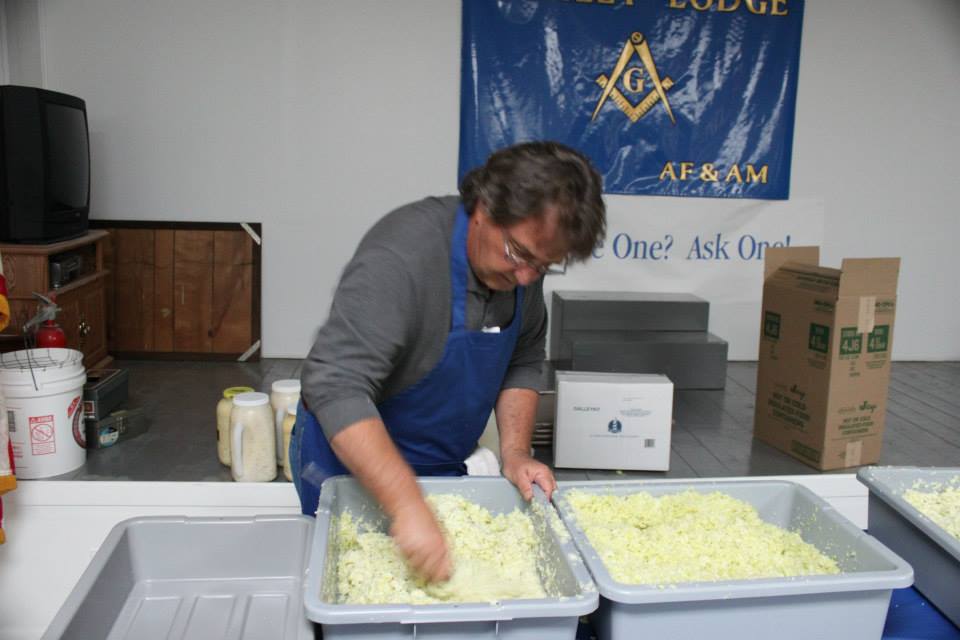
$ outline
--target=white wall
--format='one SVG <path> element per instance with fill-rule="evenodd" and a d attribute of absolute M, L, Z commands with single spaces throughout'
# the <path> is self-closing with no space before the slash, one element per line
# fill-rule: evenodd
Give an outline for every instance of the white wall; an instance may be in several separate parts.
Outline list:
<path fill-rule="evenodd" d="M 262 222 L 264 226 L 263 279 L 263 355 L 301 357 L 326 314 L 337 277 L 360 235 L 374 220 L 395 205 L 426 195 L 455 192 L 459 107 L 460 2 L 456 0 L 244 1 L 223 0 L 144 2 L 100 0 L 45 0 L 39 3 L 38 52 L 30 53 L 29 36 L 8 37 L 7 48 L 18 47 L 20 64 L 41 64 L 44 86 L 82 96 L 88 101 L 94 156 L 93 216 L 99 218 Z M 960 359 L 960 302 L 951 265 L 960 224 L 955 208 L 951 150 L 960 140 L 954 105 L 960 101 L 960 4 L 953 0 L 843 0 L 810 0 L 806 5 L 794 149 L 792 197 L 824 202 L 824 263 L 837 266 L 842 257 L 900 255 L 903 259 L 894 356 L 899 359 Z M 752 327 L 732 337 L 732 358 L 755 358 L 757 305 L 744 305 L 723 323 Z M 702 198 L 671 207 L 706 212 L 723 205 Z M 651 215 L 655 199 L 638 197 L 627 201 L 636 212 Z M 35 4 L 27 0 L 7 0 L 7 4 Z"/>
<path fill-rule="evenodd" d="M 4 83 L 27 85 L 42 85 L 42 52 L 40 47 L 38 0 L 1 0 L 0 5 L 0 45 L 0 80 Z"/>

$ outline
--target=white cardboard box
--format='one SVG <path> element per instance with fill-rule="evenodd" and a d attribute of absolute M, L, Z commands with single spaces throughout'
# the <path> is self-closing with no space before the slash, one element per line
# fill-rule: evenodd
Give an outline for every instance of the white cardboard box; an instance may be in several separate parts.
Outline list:
<path fill-rule="evenodd" d="M 554 463 L 555 467 L 624 470 L 653 470 L 664 471 L 669 469 L 673 396 L 673 383 L 664 375 L 642 374 L 557 371 L 556 375 L 557 405 L 554 438 Z"/>

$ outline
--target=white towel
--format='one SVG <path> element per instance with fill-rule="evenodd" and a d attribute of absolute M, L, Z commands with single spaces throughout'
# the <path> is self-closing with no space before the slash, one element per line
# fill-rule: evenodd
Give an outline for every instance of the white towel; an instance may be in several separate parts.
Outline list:
<path fill-rule="evenodd" d="M 485 447 L 479 447 L 465 460 L 468 476 L 500 476 L 501 474 L 499 463 L 496 457 L 492 451 Z"/>

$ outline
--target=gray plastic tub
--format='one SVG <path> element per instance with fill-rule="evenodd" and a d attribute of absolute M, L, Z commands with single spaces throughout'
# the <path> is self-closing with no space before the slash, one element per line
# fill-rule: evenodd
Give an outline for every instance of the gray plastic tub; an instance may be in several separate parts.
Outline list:
<path fill-rule="evenodd" d="M 495 638 L 507 640 L 575 639 L 578 617 L 596 610 L 599 597 L 590 575 L 555 512 L 541 495 L 528 504 L 506 479 L 492 477 L 418 478 L 421 489 L 427 494 L 454 494 L 461 495 L 495 514 L 508 513 L 518 507 L 533 518 L 535 529 L 541 533 L 538 566 L 543 584 L 552 597 L 541 599 L 506 600 L 494 603 L 469 603 L 426 605 L 357 605 L 337 604 L 336 573 L 338 553 L 331 536 L 333 520 L 346 510 L 386 532 L 387 520 L 369 494 L 352 478 L 337 477 L 326 480 L 322 485 L 304 600 L 308 618 L 323 625 L 324 640 L 336 640 L 340 638 L 390 640 L 398 638 L 427 638 L 434 640 L 473 638 Z"/>
<path fill-rule="evenodd" d="M 960 468 L 871 467 L 858 470 L 857 478 L 869 488 L 868 531 L 906 559 L 915 569 L 915 587 L 954 624 L 960 627 L 960 541 L 921 513 L 902 497 L 905 491 L 912 488 L 917 481 L 945 483 L 960 480 Z"/>
<path fill-rule="evenodd" d="M 313 637 L 313 626 L 302 613 L 303 581 L 313 521 L 303 515 L 217 518 L 145 517 L 125 520 L 113 528 L 46 631 L 42 638 L 82 640 L 262 639 L 308 640 Z"/>
<path fill-rule="evenodd" d="M 594 623 L 599 640 L 622 640 L 638 638 L 704 639 L 776 638 L 780 640 L 808 640 L 812 638 L 842 638 L 846 640 L 875 640 L 881 638 L 892 589 L 906 587 L 912 583 L 912 570 L 906 562 L 836 512 L 829 504 L 804 487 L 787 481 L 627 481 L 610 483 L 562 482 L 553 500 L 585 559 L 602 595 Z M 762 520 L 799 533 L 804 540 L 835 559 L 843 572 L 837 575 L 691 583 L 671 585 L 634 585 L 615 582 L 578 524 L 566 496 L 573 488 L 596 494 L 625 495 L 643 491 L 658 496 L 690 489 L 703 493 L 718 491 L 754 505 Z"/>

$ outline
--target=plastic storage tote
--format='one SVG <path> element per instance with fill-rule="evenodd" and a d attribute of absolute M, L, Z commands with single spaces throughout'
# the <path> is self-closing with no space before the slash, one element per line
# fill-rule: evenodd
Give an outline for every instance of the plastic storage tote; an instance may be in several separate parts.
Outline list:
<path fill-rule="evenodd" d="M 165 640 L 195 638 L 312 640 L 313 626 L 302 613 L 303 580 L 313 525 L 312 519 L 304 516 L 261 516 L 220 518 L 146 517 L 125 520 L 113 528 L 44 634 L 43 639 Z"/>
<path fill-rule="evenodd" d="M 780 640 L 808 640 L 812 638 L 842 638 L 846 640 L 877 640 L 881 637 L 892 589 L 911 586 L 913 572 L 907 563 L 859 529 L 805 487 L 786 481 L 626 481 L 601 483 L 563 482 L 553 499 L 597 583 L 601 596 L 599 608 L 593 620 L 599 640 L 623 640 L 639 638 L 702 639 L 776 638 Z M 689 490 L 705 493 L 719 491 L 753 505 L 763 520 L 794 532 L 837 561 L 843 573 L 836 575 L 653 585 L 624 584 L 613 580 L 593 546 L 578 525 L 566 495 L 573 489 L 599 494 L 625 495 L 643 491 L 657 496 Z"/>
<path fill-rule="evenodd" d="M 475 638 L 510 640 L 575 639 L 579 616 L 595 611 L 598 601 L 596 587 L 556 513 L 541 494 L 528 504 L 506 479 L 491 477 L 433 478 L 417 479 L 425 494 L 458 494 L 498 515 L 519 508 L 531 517 L 539 534 L 538 565 L 541 580 L 551 597 L 540 599 L 505 600 L 494 603 L 459 603 L 428 605 L 359 605 L 337 604 L 336 572 L 338 553 L 332 533 L 337 516 L 347 511 L 386 532 L 388 522 L 371 496 L 351 477 L 334 477 L 322 483 L 304 601 L 308 618 L 323 625 L 324 640 L 336 640 L 340 638 L 390 640 L 401 638 L 428 638 L 432 640 Z"/>
<path fill-rule="evenodd" d="M 960 486 L 960 468 L 868 467 L 858 471 L 857 478 L 869 488 L 868 531 L 907 560 L 915 570 L 915 587 L 955 625 L 960 625 L 960 541 L 921 513 L 902 497 L 904 492 L 912 488 L 917 481 L 940 483 L 954 482 L 953 486 Z"/>

